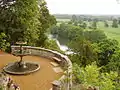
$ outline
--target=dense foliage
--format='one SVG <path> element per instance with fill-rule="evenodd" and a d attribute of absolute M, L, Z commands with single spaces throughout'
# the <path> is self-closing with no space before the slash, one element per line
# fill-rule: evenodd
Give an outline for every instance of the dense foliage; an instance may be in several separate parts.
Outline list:
<path fill-rule="evenodd" d="M 120 86 L 119 80 L 120 82 L 120 65 L 119 60 L 120 56 L 120 49 L 118 41 L 113 39 L 109 39 L 103 31 L 104 30 L 100 30 L 98 25 L 96 25 L 100 22 L 96 19 L 92 20 L 88 22 L 84 20 L 81 20 L 81 21 L 74 15 L 73 14 L 72 20 L 68 22 L 60 23 L 50 28 L 51 32 L 54 36 L 58 36 L 55 38 L 60 38 L 67 39 L 67 43 L 69 44 L 65 44 L 68 46 L 69 50 L 73 52 L 73 54 L 70 54 L 69 57 L 71 59 L 72 63 L 76 63 L 75 64 L 73 67 L 73 73 L 75 86 L 78 85 L 77 88 L 78 88 L 79 84 L 82 89 L 81 84 L 85 87 L 87 87 L 90 85 L 94 87 L 96 86 L 100 88 L 100 90 L 118 90 L 120 89 L 119 84 Z M 113 20 L 113 23 L 111 23 L 111 25 L 114 24 L 114 26 L 110 26 L 113 28 L 118 28 L 115 26 L 117 23 L 117 21 Z M 106 20 L 102 22 L 106 25 L 103 26 L 106 28 L 108 28 L 109 26 Z M 96 61 L 96 65 L 91 64 Z"/>
<path fill-rule="evenodd" d="M 111 68 L 117 68 L 116 70 L 118 71 L 120 68 L 114 64 L 111 67 L 110 64 L 114 61 L 112 60 L 116 60 L 116 62 L 118 62 L 119 61 L 115 59 L 115 54 L 118 54 L 115 52 L 119 52 L 119 45 L 118 41 L 112 39 L 108 39 L 104 32 L 102 30 L 96 29 L 95 28 L 89 29 L 89 27 L 84 28 L 79 26 L 79 23 L 77 26 L 72 23 L 61 23 L 60 25 L 54 26 L 50 28 L 52 34 L 61 38 L 68 39 L 68 46 L 70 51 L 71 51 L 75 53 L 71 55 L 69 55 L 73 63 L 77 63 L 78 65 L 85 66 L 92 63 L 92 62 L 96 61 L 96 62 L 98 66 L 102 66 L 102 69 L 106 71 L 114 70 Z M 98 23 L 95 21 L 94 21 L 94 22 Z M 75 20 L 75 15 L 74 18 Z M 116 63 L 118 64 L 120 63 Z"/>
<path fill-rule="evenodd" d="M 47 9 L 46 2 L 43 0 L 17 0 L 15 3 L 8 7 L 7 6 L 5 7 L 0 6 L 0 33 L 5 33 L 6 37 L 7 35 L 6 41 L 10 43 L 10 44 L 14 44 L 18 41 L 26 41 L 28 45 L 39 46 L 44 46 L 45 42 L 45 41 L 47 38 L 45 32 L 46 34 L 46 30 L 52 25 L 57 23 L 56 22 L 54 16 L 53 16 L 49 14 L 49 10 Z"/>
<path fill-rule="evenodd" d="M 6 51 L 7 47 L 9 47 L 10 46 L 8 42 L 6 40 L 7 37 L 6 36 L 4 33 L 1 33 L 0 36 L 0 49 L 4 51 L 5 49 Z"/>
<path fill-rule="evenodd" d="M 85 68 L 81 67 L 80 67 L 76 64 L 74 64 L 73 73 L 73 77 L 75 84 L 76 82 L 82 84 L 83 84 L 85 88 L 89 87 L 89 86 L 97 88 L 99 88 L 99 90 L 119 90 L 120 87 L 119 87 L 117 82 L 116 79 L 118 77 L 118 73 L 114 72 L 111 71 L 110 73 L 104 72 L 105 73 L 100 73 L 100 69 L 102 68 L 96 67 L 98 66 L 94 63 L 90 64 L 92 65 L 87 65 Z"/>

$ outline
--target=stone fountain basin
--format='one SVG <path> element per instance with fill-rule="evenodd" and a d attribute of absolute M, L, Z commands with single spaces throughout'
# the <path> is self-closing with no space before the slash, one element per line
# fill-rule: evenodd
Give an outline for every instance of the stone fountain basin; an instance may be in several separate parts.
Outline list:
<path fill-rule="evenodd" d="M 15 75 L 23 75 L 32 73 L 37 71 L 41 68 L 40 67 L 39 63 L 33 62 L 28 62 L 30 61 L 26 62 L 28 61 L 23 62 L 25 63 L 26 68 L 23 67 L 19 67 L 18 62 L 10 63 L 3 68 L 3 70 L 7 73 Z"/>

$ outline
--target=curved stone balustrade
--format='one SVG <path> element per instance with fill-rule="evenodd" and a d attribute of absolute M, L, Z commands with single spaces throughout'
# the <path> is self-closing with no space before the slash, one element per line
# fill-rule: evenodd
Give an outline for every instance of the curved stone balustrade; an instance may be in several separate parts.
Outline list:
<path fill-rule="evenodd" d="M 50 59 L 52 59 L 54 57 L 58 58 L 62 61 L 59 63 L 62 68 L 63 68 L 66 73 L 66 75 L 64 75 L 58 80 L 62 83 L 61 86 L 66 85 L 68 86 L 64 86 L 65 88 L 65 90 L 70 90 L 72 86 L 72 64 L 69 58 L 66 56 L 56 51 L 54 51 L 47 49 L 38 47 L 24 46 L 23 45 L 22 49 L 27 51 L 29 54 L 30 55 L 32 55 L 44 57 Z M 11 50 L 13 54 L 14 53 L 18 50 L 19 50 L 20 46 L 11 46 Z"/>
<path fill-rule="evenodd" d="M 6 73 L 2 72 L 0 72 L 0 90 L 20 90 L 20 88 L 17 84 L 13 82 L 12 78 L 7 75 Z M 15 89 L 16 88 L 18 89 Z"/>

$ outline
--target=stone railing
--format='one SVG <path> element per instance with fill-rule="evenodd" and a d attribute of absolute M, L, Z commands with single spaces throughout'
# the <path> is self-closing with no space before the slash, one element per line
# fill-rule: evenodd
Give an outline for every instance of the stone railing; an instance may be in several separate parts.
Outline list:
<path fill-rule="evenodd" d="M 20 88 L 17 84 L 13 82 L 12 78 L 7 75 L 6 73 L 2 72 L 0 72 L 0 90 L 20 90 Z"/>
<path fill-rule="evenodd" d="M 51 50 L 38 47 L 25 46 L 24 45 L 22 49 L 29 53 L 29 55 L 41 56 L 42 57 L 47 58 L 52 60 L 53 58 L 54 57 L 55 57 L 61 60 L 61 62 L 59 63 L 62 68 L 63 68 L 65 72 L 65 76 L 64 74 L 59 80 L 56 81 L 60 83 L 58 86 L 54 83 L 56 82 L 53 82 L 53 88 L 57 87 L 58 88 L 52 90 L 62 90 L 60 88 L 64 87 L 64 90 L 71 90 L 72 84 L 72 64 L 68 57 L 56 51 L 53 51 Z M 18 50 L 19 50 L 19 47 L 21 46 L 11 46 L 12 53 L 13 53 Z"/>

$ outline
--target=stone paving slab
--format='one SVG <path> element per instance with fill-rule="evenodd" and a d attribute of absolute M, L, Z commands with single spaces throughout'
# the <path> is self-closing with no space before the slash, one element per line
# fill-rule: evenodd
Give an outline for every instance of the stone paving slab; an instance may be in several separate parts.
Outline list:
<path fill-rule="evenodd" d="M 55 67 L 59 66 L 59 64 L 55 62 L 50 62 L 52 66 L 56 66 Z"/>

